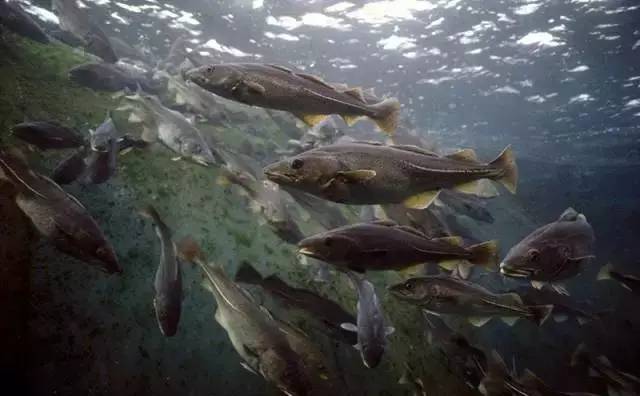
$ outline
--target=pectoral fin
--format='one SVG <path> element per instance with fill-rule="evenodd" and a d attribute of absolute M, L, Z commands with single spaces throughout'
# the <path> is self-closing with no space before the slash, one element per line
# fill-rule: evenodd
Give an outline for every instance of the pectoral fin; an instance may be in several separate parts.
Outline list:
<path fill-rule="evenodd" d="M 501 320 L 506 324 L 511 327 L 515 325 L 515 324 L 519 318 L 517 317 L 501 317 Z"/>
<path fill-rule="evenodd" d="M 470 182 L 458 185 L 454 187 L 455 190 L 462 193 L 475 195 L 479 197 L 487 198 L 491 198 L 499 195 L 498 191 L 492 183 L 487 180 L 481 179 Z"/>
<path fill-rule="evenodd" d="M 425 209 L 431 205 L 433 201 L 437 198 L 440 190 L 433 191 L 429 191 L 414 195 L 408 198 L 403 202 L 405 207 L 413 209 Z"/>
<path fill-rule="evenodd" d="M 358 333 L 357 332 L 358 330 L 356 325 L 352 323 L 343 323 L 339 326 L 343 329 L 349 331 Z"/>
<path fill-rule="evenodd" d="M 483 326 L 491 320 L 491 317 L 475 317 L 471 316 L 473 317 L 468 317 L 468 321 L 474 326 L 477 327 L 481 327 Z"/>
<path fill-rule="evenodd" d="M 377 175 L 376 171 L 372 170 L 364 169 L 359 170 L 347 171 L 342 172 L 338 172 L 337 175 L 342 178 L 347 182 L 354 183 L 365 182 L 373 178 Z"/>

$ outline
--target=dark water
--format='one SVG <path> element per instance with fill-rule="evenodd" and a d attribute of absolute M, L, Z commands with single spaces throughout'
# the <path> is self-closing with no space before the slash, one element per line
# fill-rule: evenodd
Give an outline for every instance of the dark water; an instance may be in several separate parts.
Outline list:
<path fill-rule="evenodd" d="M 152 203 L 172 230 L 175 242 L 188 235 L 198 242 L 209 259 L 232 276 L 244 260 L 264 275 L 275 274 L 291 285 L 327 296 L 355 315 L 357 297 L 346 276 L 331 269 L 328 279 L 317 281 L 317 263 L 299 258 L 295 244 L 300 238 L 327 230 L 327 224 L 358 223 L 361 207 L 320 202 L 301 204 L 282 192 L 257 198 L 238 185 L 224 181 L 225 169 L 246 171 L 261 183 L 263 167 L 290 154 L 296 140 L 310 139 L 305 125 L 288 113 L 264 110 L 214 97 L 199 111 L 186 105 L 165 77 L 178 78 L 186 58 L 197 64 L 251 62 L 281 65 L 355 87 L 374 88 L 378 97 L 397 97 L 402 105 L 398 135 L 441 154 L 472 147 L 482 160 L 492 160 L 506 145 L 512 145 L 519 168 L 518 192 L 513 196 L 500 187 L 500 196 L 486 201 L 492 224 L 453 211 L 445 218 L 455 233 L 473 241 L 499 240 L 500 257 L 538 226 L 554 221 L 569 206 L 586 216 L 596 235 L 595 258 L 575 277 L 563 282 L 572 300 L 600 318 L 580 326 L 573 318 L 563 322 L 548 320 L 541 327 L 522 319 L 511 327 L 495 319 L 478 329 L 462 318 L 443 317 L 448 324 L 488 355 L 494 349 L 520 373 L 529 368 L 553 389 L 606 395 L 607 382 L 569 364 L 575 348 L 584 342 L 593 356 L 606 356 L 617 370 L 639 376 L 637 295 L 612 280 L 596 281 L 600 268 L 610 262 L 620 273 L 640 275 L 637 240 L 640 229 L 640 61 L 640 3 L 620 0 L 510 1 L 441 1 L 399 0 L 358 2 L 277 0 L 195 1 L 84 1 L 80 10 L 109 37 L 119 39 L 141 53 L 139 60 L 119 53 L 119 66 L 142 76 L 163 104 L 188 118 L 177 130 L 196 128 L 210 147 L 226 147 L 225 165 L 200 166 L 157 142 L 119 155 L 115 174 L 102 184 L 85 180 L 61 186 L 84 205 L 113 246 L 124 273 L 111 276 L 61 252 L 39 235 L 16 204 L 10 183 L 0 184 L 0 256 L 2 271 L 0 303 L 5 314 L 0 324 L 0 372 L 5 383 L 20 386 L 18 394 L 279 395 L 277 387 L 241 366 L 243 360 L 214 316 L 217 304 L 198 265 L 182 263 L 182 313 L 176 336 L 165 338 L 158 328 L 154 311 L 154 277 L 162 247 L 150 221 L 139 215 L 140 208 Z M 48 176 L 73 150 L 40 150 L 11 134 L 12 125 L 28 120 L 56 121 L 89 137 L 110 112 L 119 133 L 139 140 L 143 128 L 131 119 L 122 92 L 106 92 L 69 79 L 69 69 L 87 62 L 102 62 L 79 43 L 61 42 L 59 21 L 48 1 L 18 2 L 53 39 L 46 45 L 23 36 L 0 17 L 0 140 L 4 148 L 21 150 L 33 170 Z M 256 286 L 246 286 L 256 306 L 263 305 L 277 318 L 299 327 L 331 370 L 329 390 L 311 389 L 310 394 L 384 395 L 459 395 L 478 394 L 478 383 L 466 384 L 463 370 L 440 344 L 430 345 L 420 309 L 392 298 L 385 288 L 407 275 L 386 271 L 366 274 L 376 287 L 387 322 L 395 327 L 380 366 L 367 370 L 355 349 L 328 336 L 308 314 L 285 305 Z M 387 140 L 368 120 L 349 127 L 336 117 L 323 145 L 343 135 L 359 140 Z M 529 284 L 476 269 L 469 280 L 497 292 Z M 422 387 L 397 383 L 410 366 L 411 378 Z M 288 216 L 289 229 L 272 222 Z M 133 95 L 135 82 L 124 95 Z"/>

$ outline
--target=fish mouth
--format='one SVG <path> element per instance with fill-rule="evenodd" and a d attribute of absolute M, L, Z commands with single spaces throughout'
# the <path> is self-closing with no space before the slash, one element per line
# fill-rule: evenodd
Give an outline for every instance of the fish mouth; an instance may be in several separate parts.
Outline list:
<path fill-rule="evenodd" d="M 307 247 L 300 247 L 297 253 L 300 254 L 314 258 L 319 259 L 320 259 L 319 255 L 314 251 L 311 249 Z"/>
<path fill-rule="evenodd" d="M 500 273 L 505 276 L 517 278 L 528 278 L 532 276 L 534 272 L 534 270 L 526 268 L 516 268 L 511 266 L 504 262 L 500 263 Z"/>
<path fill-rule="evenodd" d="M 295 176 L 280 172 L 274 170 L 264 169 L 263 172 L 268 179 L 279 184 L 282 183 L 292 184 L 296 182 L 297 178 Z"/>

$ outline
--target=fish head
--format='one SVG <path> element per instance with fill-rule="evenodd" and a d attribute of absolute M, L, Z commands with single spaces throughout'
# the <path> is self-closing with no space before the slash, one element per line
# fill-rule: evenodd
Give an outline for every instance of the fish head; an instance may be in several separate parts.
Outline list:
<path fill-rule="evenodd" d="M 310 192 L 322 192 L 323 186 L 328 185 L 336 176 L 342 167 L 340 162 L 337 158 L 317 152 L 316 153 L 308 152 L 271 164 L 264 168 L 264 173 L 269 180 L 279 184 L 293 187 Z"/>
<path fill-rule="evenodd" d="M 89 252 L 95 259 L 101 263 L 101 269 L 108 273 L 121 273 L 122 269 L 117 258 L 115 251 L 109 242 L 105 240 L 99 242 L 95 248 L 91 248 L 92 252 Z"/>
<path fill-rule="evenodd" d="M 153 301 L 154 307 L 159 328 L 164 336 L 172 336 L 176 334 L 180 313 L 179 306 L 173 305 L 170 296 L 163 294 L 157 294 Z"/>
<path fill-rule="evenodd" d="M 327 232 L 306 238 L 299 242 L 298 246 L 299 250 L 298 252 L 307 256 L 327 262 L 331 262 L 338 263 L 347 261 L 349 257 L 358 254 L 361 250 L 356 240 L 346 235 L 335 232 Z"/>
<path fill-rule="evenodd" d="M 297 396 L 308 395 L 311 388 L 309 377 L 301 360 L 295 352 L 291 351 L 287 352 L 273 349 L 268 349 L 260 355 L 260 373 L 264 378 L 273 383 L 286 395 Z"/>
<path fill-rule="evenodd" d="M 389 292 L 395 297 L 401 300 L 416 303 L 430 298 L 434 293 L 432 286 L 425 278 L 411 278 L 400 283 L 393 285 L 388 288 Z"/>
<path fill-rule="evenodd" d="M 219 65 L 207 65 L 194 68 L 183 73 L 183 77 L 185 81 L 190 81 L 211 92 L 220 93 L 230 92 L 237 84 L 241 79 L 241 73 L 231 65 L 217 64 Z"/>
<path fill-rule="evenodd" d="M 500 265 L 500 271 L 502 275 L 515 278 L 538 279 L 542 274 L 554 272 L 561 264 L 559 261 L 561 254 L 561 246 L 555 246 L 540 244 L 520 243 L 512 248 Z"/>

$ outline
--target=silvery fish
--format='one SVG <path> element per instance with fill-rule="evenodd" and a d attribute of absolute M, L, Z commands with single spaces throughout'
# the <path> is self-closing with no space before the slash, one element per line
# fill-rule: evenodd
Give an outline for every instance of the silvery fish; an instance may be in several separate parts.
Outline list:
<path fill-rule="evenodd" d="M 552 283 L 573 277 L 579 273 L 584 265 L 594 258 L 593 248 L 595 237 L 591 226 L 584 215 L 577 212 L 571 208 L 567 208 L 557 220 L 538 228 L 510 249 L 500 266 L 500 272 L 506 276 L 530 280 L 535 287 L 540 288 L 546 283 Z M 556 285 L 556 289 L 560 292 L 567 293 L 561 287 Z"/>
<path fill-rule="evenodd" d="M 290 70 L 281 66 L 265 64 L 229 63 L 202 66 L 188 71 L 185 78 L 194 82 L 209 91 L 226 98 L 250 105 L 287 111 L 297 116 L 310 126 L 316 125 L 329 115 L 336 114 L 341 115 L 350 126 L 361 117 L 367 117 L 373 120 L 381 130 L 393 135 L 397 126 L 400 110 L 400 105 L 396 98 L 387 99 L 375 104 L 367 103 L 360 88 L 344 89 L 329 84 L 315 76 Z"/>
<path fill-rule="evenodd" d="M 374 368 L 380 363 L 387 344 L 387 337 L 394 332 L 394 328 L 390 326 L 386 326 L 383 312 L 373 284 L 367 280 L 353 273 L 348 274 L 358 294 L 357 311 L 357 319 L 356 323 L 348 322 L 341 324 L 342 328 L 356 333 L 358 338 L 358 343 L 356 347 L 360 352 L 363 363 L 368 368 Z"/>
<path fill-rule="evenodd" d="M 552 311 L 553 306 L 526 306 L 518 294 L 512 293 L 495 294 L 481 286 L 461 279 L 443 276 L 423 276 L 409 279 L 388 288 L 393 296 L 401 300 L 418 306 L 432 313 L 459 315 L 467 317 L 469 322 L 476 326 L 481 326 L 487 323 L 494 316 L 499 317 L 509 325 L 513 325 L 519 317 L 531 320 L 540 325 L 545 321 Z"/>
<path fill-rule="evenodd" d="M 162 334 L 168 337 L 172 336 L 176 334 L 181 315 L 183 295 L 182 288 L 182 278 L 179 259 L 176 245 L 172 239 L 172 234 L 171 230 L 162 220 L 158 212 L 152 206 L 148 206 L 141 211 L 141 215 L 152 220 L 154 224 L 155 231 L 160 241 L 160 262 L 155 274 L 154 283 L 154 290 L 155 294 L 153 302 L 157 321 Z"/>
<path fill-rule="evenodd" d="M 81 203 L 74 197 L 66 192 L 52 180 L 33 171 L 22 158 L 0 149 L 0 177 L 9 181 L 13 184 L 17 192 L 15 199 L 18 206 L 31 221 L 38 232 L 58 249 L 88 263 L 99 263 L 99 268 L 108 273 L 118 273 L 122 271 L 113 248 L 96 222 Z"/>
<path fill-rule="evenodd" d="M 462 191 L 483 194 L 480 189 L 485 187 L 487 183 L 481 183 L 481 179 L 489 179 L 501 182 L 510 192 L 515 192 L 517 181 L 517 169 L 511 149 L 507 147 L 495 160 L 487 164 L 479 163 L 471 150 L 462 150 L 447 157 L 442 157 L 413 146 L 389 146 L 368 142 L 336 144 L 311 150 L 267 166 L 264 170 L 265 175 L 270 179 L 280 184 L 301 190 L 331 201 L 347 204 L 384 204 L 403 203 L 409 208 L 423 209 L 429 206 L 436 198 L 440 189 L 447 188 L 456 188 Z"/>

